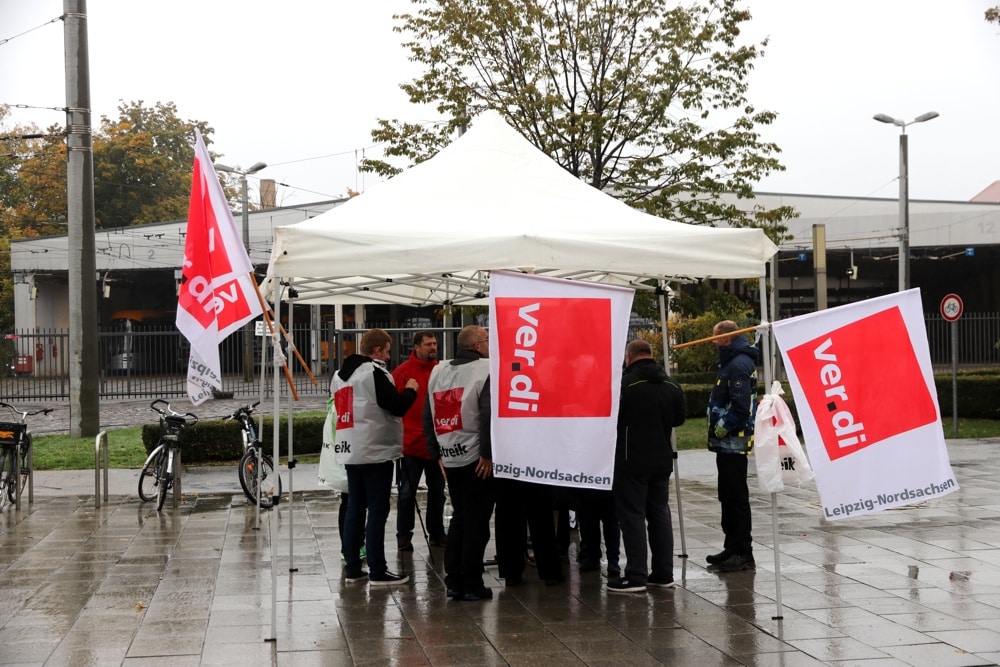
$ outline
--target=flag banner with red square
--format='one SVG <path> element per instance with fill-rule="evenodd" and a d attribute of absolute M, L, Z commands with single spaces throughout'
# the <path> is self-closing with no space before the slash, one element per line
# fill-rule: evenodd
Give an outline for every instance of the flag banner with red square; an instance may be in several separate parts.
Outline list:
<path fill-rule="evenodd" d="M 915 289 L 773 323 L 773 332 L 783 355 L 806 445 L 827 520 L 837 520 L 921 502 L 959 489 L 948 459 L 935 389 L 919 290 Z"/>
<path fill-rule="evenodd" d="M 499 393 L 499 416 L 504 417 L 606 417 L 610 414 L 612 392 L 611 379 L 613 362 L 610 354 L 596 354 L 594 350 L 611 350 L 611 304 L 608 298 L 496 298 L 494 305 L 496 320 L 495 336 L 499 339 L 499 375 L 496 389 Z M 565 335 L 577 330 L 584 335 Z"/>
<path fill-rule="evenodd" d="M 179 287 L 176 326 L 190 343 L 190 355 L 187 378 L 187 391 L 190 401 L 196 406 L 210 398 L 222 385 L 218 345 L 230 334 L 263 312 L 250 274 L 253 268 L 243 244 L 201 134 L 195 129 L 196 141 L 192 183 L 189 205 L 181 283 Z"/>
<path fill-rule="evenodd" d="M 494 475 L 568 487 L 611 489 L 622 368 L 633 294 L 631 289 L 577 281 L 494 270 L 490 279 L 490 363 Z"/>

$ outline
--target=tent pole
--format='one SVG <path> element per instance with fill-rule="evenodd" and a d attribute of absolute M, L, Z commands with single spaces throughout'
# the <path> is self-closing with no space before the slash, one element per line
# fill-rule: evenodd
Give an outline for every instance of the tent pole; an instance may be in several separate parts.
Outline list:
<path fill-rule="evenodd" d="M 773 550 L 775 567 L 776 613 L 772 618 L 776 620 L 783 618 L 782 607 L 781 581 L 780 548 L 777 517 L 777 493 L 771 492 L 771 514 Z M 762 353 L 764 368 L 764 380 L 766 391 L 770 391 L 772 379 L 771 348 L 771 326 L 761 326 Z M 768 297 L 766 279 L 763 275 L 759 280 L 759 286 L 761 310 L 761 325 L 768 325 Z"/>
<path fill-rule="evenodd" d="M 671 446 L 673 454 L 673 462 L 678 523 L 681 541 L 681 547 L 680 558 L 688 558 L 681 494 L 680 477 L 676 438 L 676 430 L 671 430 Z M 665 297 L 665 289 L 663 281 L 657 281 L 657 291 L 661 321 L 661 335 L 664 359 L 664 367 L 669 376 L 670 372 L 668 336 L 667 324 L 668 308 Z"/>
<path fill-rule="evenodd" d="M 293 453 L 294 411 L 293 397 L 289 394 L 287 426 L 287 462 L 289 483 L 288 488 L 288 520 L 289 550 L 289 572 L 296 572 L 298 568 L 294 567 L 294 538 L 294 513 L 293 509 L 294 491 L 294 471 L 296 464 Z M 293 285 L 293 279 L 289 279 L 288 300 L 288 347 L 289 357 L 293 356 L 295 351 L 293 314 L 294 316 Z M 279 460 L 274 458 L 274 473 L 280 480 Z"/>

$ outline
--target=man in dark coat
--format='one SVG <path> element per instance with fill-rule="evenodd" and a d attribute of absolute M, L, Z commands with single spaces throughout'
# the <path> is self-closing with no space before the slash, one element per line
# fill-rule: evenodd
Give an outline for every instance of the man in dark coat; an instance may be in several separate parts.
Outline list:
<path fill-rule="evenodd" d="M 650 344 L 643 340 L 633 340 L 626 347 L 626 367 L 622 380 L 622 391 L 619 411 L 613 491 L 626 557 L 624 576 L 607 584 L 608 592 L 625 593 L 643 592 L 650 586 L 666 588 L 674 586 L 672 563 L 673 542 L 671 513 L 668 503 L 670 474 L 673 468 L 672 430 L 685 422 L 685 399 L 681 387 L 671 380 L 662 366 L 653 359 Z M 647 567 L 647 532 L 652 565 L 650 573 Z"/>

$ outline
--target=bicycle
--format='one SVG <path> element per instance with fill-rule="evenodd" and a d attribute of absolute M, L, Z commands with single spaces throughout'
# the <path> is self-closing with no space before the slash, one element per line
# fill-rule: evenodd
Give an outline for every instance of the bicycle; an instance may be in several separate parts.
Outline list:
<path fill-rule="evenodd" d="M 26 485 L 31 472 L 31 451 L 32 441 L 27 422 L 28 417 L 52 412 L 53 408 L 45 408 L 33 411 L 20 410 L 11 404 L 0 402 L 0 407 L 5 408 L 11 413 L 13 421 L 0 423 L 0 486 L 0 512 L 6 507 L 7 502 L 17 503 Z"/>
<path fill-rule="evenodd" d="M 168 402 L 163 399 L 155 399 L 149 407 L 159 415 L 160 436 L 157 445 L 147 458 L 141 471 L 138 486 L 139 497 L 144 501 L 157 500 L 157 511 L 162 509 L 169 489 L 173 487 L 175 476 L 174 466 L 175 454 L 179 453 L 184 432 L 198 422 L 198 417 L 192 413 L 179 413 L 173 410 Z"/>
<path fill-rule="evenodd" d="M 271 477 L 275 477 L 273 458 L 264 452 L 262 444 L 258 436 L 256 423 L 253 417 L 254 410 L 259 405 L 259 401 L 253 404 L 239 407 L 224 420 L 237 420 L 240 425 L 243 452 L 237 470 L 239 482 L 247 498 L 254 503 L 259 503 L 260 508 L 269 509 L 274 505 L 272 493 L 261 493 L 262 490 L 270 490 L 265 482 Z M 277 474 L 277 495 L 280 496 L 282 489 L 281 477 Z M 258 481 L 258 464 L 260 469 L 260 478 Z"/>

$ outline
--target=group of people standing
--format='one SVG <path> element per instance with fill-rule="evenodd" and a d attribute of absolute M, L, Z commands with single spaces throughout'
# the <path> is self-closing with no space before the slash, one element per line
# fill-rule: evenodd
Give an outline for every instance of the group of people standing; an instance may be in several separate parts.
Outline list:
<path fill-rule="evenodd" d="M 443 547 L 447 596 L 469 602 L 493 597 L 483 580 L 485 554 L 492 518 L 496 533 L 496 563 L 507 587 L 522 584 L 529 547 L 541 581 L 553 586 L 564 581 L 553 503 L 553 487 L 493 476 L 488 332 L 475 324 L 459 331 L 454 359 L 439 362 L 437 337 L 430 330 L 415 333 L 410 357 L 390 374 L 385 362 L 390 358 L 391 338 L 383 329 L 371 329 L 361 337 L 358 354 L 349 355 L 330 383 L 338 409 L 337 460 L 345 465 L 348 486 L 346 518 L 342 534 L 345 581 L 385 585 L 405 583 L 409 576 L 387 570 L 384 540 L 394 476 L 398 487 L 397 549 L 412 552 L 417 487 L 423 477 L 427 490 L 426 530 L 430 547 Z M 580 571 L 600 570 L 602 536 L 607 555 L 608 592 L 637 593 L 652 587 L 673 587 L 673 537 L 668 485 L 676 454 L 670 442 L 673 429 L 685 422 L 686 407 L 683 390 L 654 359 L 650 344 L 635 339 L 626 345 L 612 491 L 575 489 L 570 493 L 580 526 Z M 753 443 L 757 352 L 731 321 L 722 321 L 712 330 L 719 353 L 719 373 L 708 404 L 708 447 L 716 453 L 724 544 L 721 552 L 706 557 L 709 565 L 725 573 L 753 568 L 747 462 Z M 454 510 L 447 530 L 444 521 L 445 486 Z M 363 569 L 361 545 L 367 548 L 368 572 Z M 626 560 L 623 572 L 619 564 L 620 545 L 624 546 Z"/>

